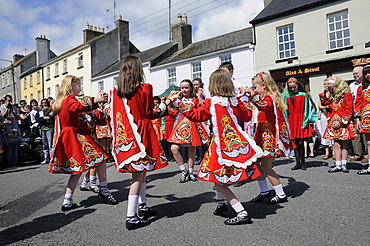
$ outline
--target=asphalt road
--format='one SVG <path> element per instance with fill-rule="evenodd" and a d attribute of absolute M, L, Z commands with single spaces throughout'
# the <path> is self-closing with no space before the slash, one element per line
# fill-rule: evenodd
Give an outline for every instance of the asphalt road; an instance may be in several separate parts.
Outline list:
<path fill-rule="evenodd" d="M 0 171 L 1 194 L 0 199 L 0 245 L 176 245 L 370 245 L 370 221 L 368 216 L 370 175 L 361 176 L 356 174 L 360 162 L 348 164 L 351 173 L 328 173 L 329 166 L 333 165 L 334 161 L 324 161 L 319 157 L 307 159 L 307 170 L 292 171 L 293 159 L 280 159 L 274 162 L 276 172 L 280 175 L 283 186 L 288 196 L 289 202 L 272 206 L 265 203 L 249 203 L 248 201 L 258 194 L 258 185 L 256 180 L 232 189 L 251 215 L 254 223 L 249 225 L 227 226 L 223 224 L 224 218 L 212 215 L 215 205 L 213 199 L 215 194 L 211 183 L 198 181 L 179 184 L 180 175 L 177 165 L 173 162 L 166 168 L 149 173 L 147 187 L 148 205 L 157 210 L 157 215 L 149 226 L 128 232 L 125 227 L 125 220 L 127 205 L 127 196 L 130 183 L 130 175 L 118 173 L 110 163 L 108 170 L 109 185 L 113 194 L 120 203 L 114 206 L 107 204 L 93 193 L 76 190 L 73 200 L 82 206 L 78 209 L 64 213 L 60 211 L 68 175 L 48 174 L 46 165 L 36 165 L 13 168 Z M 227 212 L 228 217 L 234 216 L 233 212 Z"/>

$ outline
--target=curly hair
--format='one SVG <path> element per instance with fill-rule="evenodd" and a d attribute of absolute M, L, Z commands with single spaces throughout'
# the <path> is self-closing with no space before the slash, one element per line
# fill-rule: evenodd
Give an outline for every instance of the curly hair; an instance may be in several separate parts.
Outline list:
<path fill-rule="evenodd" d="M 330 91 L 330 93 L 329 97 L 331 100 L 338 101 L 342 98 L 343 98 L 344 94 L 349 93 L 350 91 L 350 89 L 347 83 L 339 78 L 334 76 L 330 76 L 332 77 L 328 77 L 325 81 L 329 82 L 328 83 L 328 86 L 334 86 L 335 89 L 332 91 Z"/>

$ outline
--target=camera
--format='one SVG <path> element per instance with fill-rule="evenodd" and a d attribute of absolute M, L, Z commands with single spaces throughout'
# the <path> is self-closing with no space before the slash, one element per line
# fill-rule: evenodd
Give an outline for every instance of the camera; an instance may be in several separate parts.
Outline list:
<path fill-rule="evenodd" d="M 12 108 L 12 104 L 10 102 L 7 106 L 8 108 Z"/>

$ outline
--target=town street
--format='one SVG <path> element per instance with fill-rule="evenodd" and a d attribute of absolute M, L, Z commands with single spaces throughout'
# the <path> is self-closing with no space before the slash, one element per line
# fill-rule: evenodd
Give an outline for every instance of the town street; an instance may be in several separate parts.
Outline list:
<path fill-rule="evenodd" d="M 275 162 L 275 169 L 280 176 L 284 188 L 289 198 L 288 204 L 270 205 L 263 203 L 249 203 L 248 201 L 258 194 L 258 183 L 254 181 L 232 189 L 251 215 L 254 223 L 249 225 L 227 226 L 223 223 L 226 218 L 219 217 L 212 214 L 215 207 L 213 185 L 207 182 L 193 182 L 179 183 L 180 175 L 177 164 L 172 161 L 168 167 L 148 174 L 147 188 L 148 205 L 157 210 L 157 217 L 152 218 L 152 225 L 129 232 L 125 227 L 125 220 L 127 205 L 127 196 L 130 183 L 130 175 L 117 173 L 111 163 L 108 166 L 108 178 L 111 191 L 120 203 L 114 206 L 106 204 L 96 194 L 76 189 L 74 200 L 82 206 L 64 214 L 60 209 L 68 176 L 47 173 L 47 165 L 33 165 L 4 170 L 0 172 L 0 245 L 168 245 L 369 245 L 370 238 L 369 201 L 369 193 L 370 176 L 361 176 L 356 174 L 359 162 L 349 164 L 350 173 L 328 173 L 329 166 L 333 165 L 334 161 L 322 161 L 321 157 L 307 159 L 307 170 L 292 171 L 293 160 L 281 158 Z M 234 216 L 231 211 L 225 215 Z"/>

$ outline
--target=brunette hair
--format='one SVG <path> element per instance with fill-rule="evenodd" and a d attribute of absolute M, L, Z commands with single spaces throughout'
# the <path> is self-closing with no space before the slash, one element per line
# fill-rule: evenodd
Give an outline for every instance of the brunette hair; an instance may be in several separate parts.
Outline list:
<path fill-rule="evenodd" d="M 218 69 L 212 73 L 209 80 L 209 91 L 211 95 L 211 96 L 230 97 L 234 97 L 235 95 L 235 88 L 233 83 L 231 79 L 230 73 L 222 69 Z"/>
<path fill-rule="evenodd" d="M 42 107 L 42 103 L 45 101 L 47 103 L 47 107 L 50 107 L 50 103 L 48 99 L 44 98 L 43 98 L 40 103 Z"/>
<path fill-rule="evenodd" d="M 295 94 L 289 90 L 289 83 L 292 82 L 296 83 L 298 87 L 298 92 L 302 92 L 306 93 L 306 92 L 304 88 L 302 83 L 297 79 L 293 77 L 292 77 L 288 79 L 286 83 L 287 89 L 288 87 L 288 92 L 291 98 L 294 100 L 296 94 Z"/>
<path fill-rule="evenodd" d="M 57 93 L 57 96 L 52 108 L 53 112 L 56 114 L 60 111 L 63 100 L 68 96 L 72 94 L 72 85 L 73 83 L 77 83 L 81 80 L 80 79 L 72 75 L 66 75 L 62 81 L 60 85 L 60 87 Z"/>
<path fill-rule="evenodd" d="M 137 91 L 140 86 L 144 81 L 144 74 L 142 64 L 139 58 L 135 56 L 128 56 L 122 61 L 120 69 L 120 73 L 117 80 L 117 95 L 121 98 L 129 98 L 133 96 Z"/>
<path fill-rule="evenodd" d="M 30 102 L 31 107 L 33 102 L 34 103 L 38 106 L 38 101 L 34 99 L 33 98 Z"/>
<path fill-rule="evenodd" d="M 285 104 L 276 84 L 273 78 L 268 74 L 264 72 L 261 72 L 254 76 L 252 79 L 253 82 L 263 85 L 265 85 L 265 90 L 266 94 L 271 96 L 273 99 L 277 107 L 280 111 L 285 111 L 287 108 L 286 104 Z"/>
<path fill-rule="evenodd" d="M 365 76 L 365 73 L 370 73 L 370 65 L 366 65 L 363 69 L 362 71 L 363 75 L 362 89 L 365 90 L 363 89 L 367 89 L 370 84 L 370 81 L 367 80 Z"/>
<path fill-rule="evenodd" d="M 181 89 L 181 83 L 188 83 L 190 85 L 191 89 L 190 98 L 194 98 L 198 95 L 196 95 L 196 91 L 194 89 L 193 82 L 192 84 L 191 80 L 187 79 L 185 79 L 181 81 L 180 84 L 180 91 Z M 181 91 L 179 97 L 181 98 L 185 97 L 184 96 Z"/>

